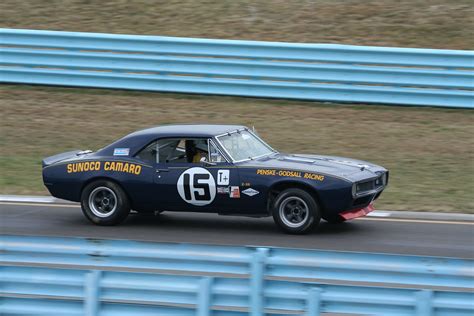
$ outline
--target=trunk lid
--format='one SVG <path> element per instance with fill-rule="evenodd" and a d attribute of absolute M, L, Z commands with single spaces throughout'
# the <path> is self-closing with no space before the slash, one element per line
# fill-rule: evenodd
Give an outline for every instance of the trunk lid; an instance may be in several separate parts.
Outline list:
<path fill-rule="evenodd" d="M 92 153 L 92 151 L 88 150 L 73 150 L 75 151 L 70 151 L 47 157 L 42 160 L 42 166 L 43 168 L 59 162 L 61 162 L 70 159 L 75 158 Z"/>

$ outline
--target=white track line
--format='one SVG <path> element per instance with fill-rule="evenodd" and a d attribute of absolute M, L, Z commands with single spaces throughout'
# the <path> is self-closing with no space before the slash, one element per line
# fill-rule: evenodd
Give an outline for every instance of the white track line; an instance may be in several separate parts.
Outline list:
<path fill-rule="evenodd" d="M 80 207 L 80 205 L 71 203 L 72 204 L 52 204 L 38 203 L 18 202 L 4 202 L 0 201 L 0 205 L 4 205 L 21 206 L 32 206 L 39 207 L 37 206 L 52 207 L 72 208 L 76 208 Z"/>
<path fill-rule="evenodd" d="M 22 202 L 43 203 L 54 203 L 58 201 L 56 198 L 48 196 L 32 196 L 12 195 L 0 195 L 0 202 Z"/>
<path fill-rule="evenodd" d="M 376 218 L 360 217 L 362 218 L 357 218 L 354 220 L 374 221 L 378 221 L 397 222 L 418 223 L 440 224 L 464 225 L 474 225 L 474 222 L 461 221 L 457 221 L 435 220 L 430 220 L 414 219 L 410 219 L 388 218 Z"/>
<path fill-rule="evenodd" d="M 370 213 L 365 216 L 374 217 L 390 217 L 391 215 L 392 214 L 388 211 L 374 211 Z"/>

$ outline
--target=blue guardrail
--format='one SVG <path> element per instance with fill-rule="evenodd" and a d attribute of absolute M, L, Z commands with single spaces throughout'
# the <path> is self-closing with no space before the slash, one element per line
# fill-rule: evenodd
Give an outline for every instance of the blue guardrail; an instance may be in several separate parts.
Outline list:
<path fill-rule="evenodd" d="M 229 316 L 246 315 L 318 315 L 322 313 L 345 313 L 369 315 L 474 315 L 474 260 L 460 259 L 347 252 L 250 247 L 220 246 L 89 239 L 16 236 L 0 236 L 0 315 L 119 315 L 196 315 L 200 316 L 221 315 Z"/>
<path fill-rule="evenodd" d="M 343 102 L 468 108 L 474 108 L 474 51 L 377 47 L 324 44 L 306 44 L 186 38 L 46 31 L 13 29 L 0 29 L 0 82 L 11 83 L 107 88 L 189 93 Z"/>

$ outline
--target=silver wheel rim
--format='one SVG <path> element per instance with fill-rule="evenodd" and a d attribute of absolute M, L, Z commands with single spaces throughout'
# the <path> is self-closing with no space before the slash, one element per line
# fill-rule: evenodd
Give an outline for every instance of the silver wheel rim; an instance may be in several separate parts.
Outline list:
<path fill-rule="evenodd" d="M 296 228 L 300 227 L 305 224 L 309 217 L 309 209 L 307 204 L 304 200 L 300 198 L 295 196 L 285 198 L 280 204 L 279 209 L 279 215 L 281 219 L 285 225 L 292 228 Z"/>
<path fill-rule="evenodd" d="M 113 214 L 117 207 L 117 197 L 114 191 L 107 187 L 97 187 L 90 193 L 89 198 L 89 202 L 88 200 L 89 207 L 94 215 L 98 217 L 103 218 L 107 217 Z"/>

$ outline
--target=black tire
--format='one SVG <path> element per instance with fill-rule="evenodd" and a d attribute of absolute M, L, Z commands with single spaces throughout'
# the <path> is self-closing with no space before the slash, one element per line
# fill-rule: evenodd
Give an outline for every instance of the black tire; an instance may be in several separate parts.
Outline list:
<path fill-rule="evenodd" d="M 87 185 L 83 190 L 81 197 L 81 205 L 83 213 L 88 220 L 95 224 L 103 226 L 109 226 L 116 225 L 124 221 L 130 213 L 130 203 L 128 197 L 120 186 L 113 182 L 105 180 L 98 180 Z"/>
<path fill-rule="evenodd" d="M 307 192 L 301 189 L 292 188 L 282 191 L 276 198 L 272 207 L 272 213 L 275 223 L 283 230 L 287 233 L 294 234 L 304 234 L 313 230 L 319 223 L 321 219 L 321 213 L 318 205 L 315 199 Z"/>

